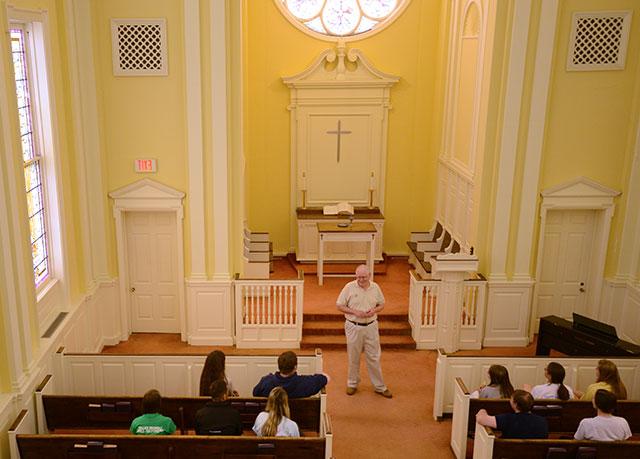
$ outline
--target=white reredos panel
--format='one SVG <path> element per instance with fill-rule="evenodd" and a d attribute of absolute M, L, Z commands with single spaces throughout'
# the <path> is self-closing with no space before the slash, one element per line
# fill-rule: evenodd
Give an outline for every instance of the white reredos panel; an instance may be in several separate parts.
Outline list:
<path fill-rule="evenodd" d="M 387 143 L 387 131 L 390 89 L 400 78 L 382 72 L 373 67 L 358 49 L 346 50 L 344 43 L 338 43 L 337 48 L 324 51 L 308 69 L 296 75 L 283 78 L 283 82 L 290 88 L 291 94 L 289 109 L 291 113 L 291 173 L 292 209 L 302 205 L 302 190 L 306 190 L 306 206 L 319 206 L 345 201 L 357 206 L 369 205 L 369 190 L 373 189 L 373 205 L 383 209 L 384 185 Z"/>

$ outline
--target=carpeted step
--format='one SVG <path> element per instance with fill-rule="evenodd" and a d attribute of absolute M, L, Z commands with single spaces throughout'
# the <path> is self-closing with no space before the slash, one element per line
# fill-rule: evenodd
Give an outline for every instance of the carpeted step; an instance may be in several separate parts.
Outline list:
<path fill-rule="evenodd" d="M 303 323 L 303 336 L 320 335 L 344 335 L 344 319 L 336 321 L 309 321 Z M 380 321 L 379 326 L 379 331 L 380 335 L 411 335 L 411 327 L 407 322 L 393 321 Z"/>
<path fill-rule="evenodd" d="M 303 314 L 303 323 L 306 323 L 314 321 L 339 321 L 344 322 L 344 314 L 340 313 L 332 313 L 328 314 Z M 408 322 L 408 314 L 385 314 L 384 312 L 378 315 L 378 319 L 381 324 L 385 322 L 393 321 L 398 322 Z"/>
<path fill-rule="evenodd" d="M 301 349 L 321 348 L 322 349 L 346 349 L 346 341 L 344 335 L 313 335 L 303 337 L 301 344 Z M 382 349 L 416 349 L 416 342 L 409 336 L 403 335 L 381 335 L 380 338 Z"/>

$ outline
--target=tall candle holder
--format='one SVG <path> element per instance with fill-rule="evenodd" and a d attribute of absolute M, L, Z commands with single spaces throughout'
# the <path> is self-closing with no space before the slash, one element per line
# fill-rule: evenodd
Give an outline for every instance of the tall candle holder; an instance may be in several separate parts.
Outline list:
<path fill-rule="evenodd" d="M 303 189 L 301 190 L 302 194 L 302 209 L 306 209 L 306 196 L 307 190 L 305 189 Z"/>
<path fill-rule="evenodd" d="M 369 189 L 369 207 L 370 209 L 374 207 L 373 204 L 373 197 L 374 189 Z"/>

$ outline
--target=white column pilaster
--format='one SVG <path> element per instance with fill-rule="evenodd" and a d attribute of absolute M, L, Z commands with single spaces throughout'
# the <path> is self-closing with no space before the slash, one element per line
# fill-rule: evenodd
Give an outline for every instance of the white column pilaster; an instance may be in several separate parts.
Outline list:
<path fill-rule="evenodd" d="M 190 252 L 191 265 L 190 270 L 190 280 L 206 280 L 205 249 L 205 218 L 204 193 L 203 140 L 202 109 L 202 91 L 200 43 L 200 15 L 199 0 L 184 0 L 184 19 L 186 75 L 187 134 L 189 190 Z"/>
<path fill-rule="evenodd" d="M 506 87 L 501 140 L 498 163 L 498 172 L 496 196 L 494 208 L 495 210 L 491 251 L 490 279 L 499 280 L 506 280 L 506 269 L 512 201 L 519 128 L 520 124 L 523 87 L 531 10 L 531 0 L 520 0 L 515 3 L 512 25 L 510 50 L 508 58 L 509 66 Z"/>
<path fill-rule="evenodd" d="M 91 289 L 95 281 L 109 281 L 105 211 L 106 191 L 103 186 L 101 159 L 100 132 L 98 116 L 96 82 L 92 42 L 93 38 L 91 14 L 91 2 L 87 0 L 65 0 L 64 4 L 67 26 L 67 44 L 69 52 L 69 73 L 73 119 L 73 132 L 77 163 L 76 170 L 78 178 L 81 226 L 85 276 L 87 283 L 87 289 Z"/>
<path fill-rule="evenodd" d="M 211 31 L 211 67 L 212 89 L 211 93 L 212 121 L 211 127 L 212 137 L 213 200 L 214 228 L 214 280 L 227 280 L 231 279 L 230 270 L 230 247 L 229 226 L 230 218 L 229 191 L 228 126 L 227 83 L 227 75 L 226 0 L 211 0 L 210 5 Z"/>
<path fill-rule="evenodd" d="M 531 279 L 530 268 L 533 251 L 533 235 L 535 223 L 539 181 L 545 129 L 553 55 L 555 41 L 558 10 L 558 0 L 543 0 L 538 34 L 532 94 L 526 147 L 522 188 L 516 248 L 514 279 L 525 281 Z"/>

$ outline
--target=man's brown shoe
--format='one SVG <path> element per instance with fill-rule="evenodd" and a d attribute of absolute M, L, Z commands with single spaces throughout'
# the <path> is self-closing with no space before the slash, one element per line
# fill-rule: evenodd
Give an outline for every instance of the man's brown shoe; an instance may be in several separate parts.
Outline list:
<path fill-rule="evenodd" d="M 346 392 L 347 395 L 354 395 L 356 393 L 357 389 L 356 387 L 347 387 Z"/>
<path fill-rule="evenodd" d="M 390 390 L 388 389 L 383 390 L 385 391 L 374 391 L 378 394 L 381 395 L 386 398 L 392 398 L 393 396 Z"/>

